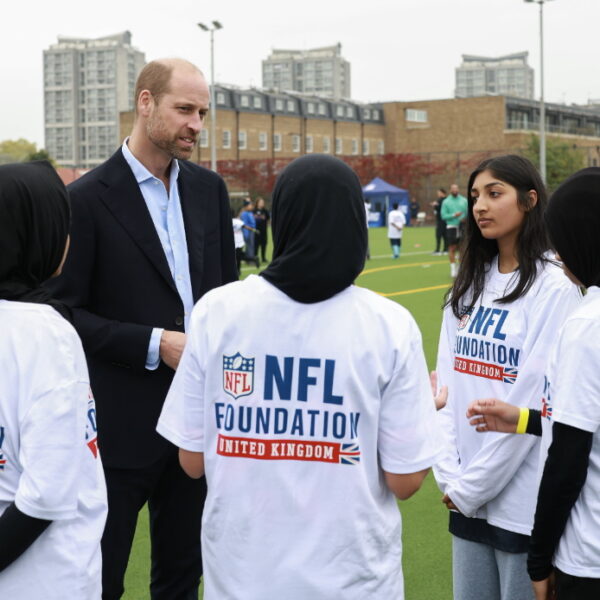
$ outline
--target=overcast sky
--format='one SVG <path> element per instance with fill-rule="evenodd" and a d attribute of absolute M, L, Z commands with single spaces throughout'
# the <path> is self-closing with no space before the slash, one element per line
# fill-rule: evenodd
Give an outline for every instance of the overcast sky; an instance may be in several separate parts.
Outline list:
<path fill-rule="evenodd" d="M 0 31 L 0 140 L 24 137 L 44 146 L 43 114 L 42 52 L 62 35 L 95 38 L 129 29 L 134 46 L 145 53 L 147 60 L 167 56 L 182 56 L 199 65 L 210 76 L 210 37 L 196 26 L 197 21 L 219 20 L 225 28 L 215 34 L 216 81 L 244 86 L 261 86 L 261 61 L 274 48 L 311 48 L 341 42 L 343 57 L 351 63 L 352 97 L 360 101 L 411 100 L 453 97 L 455 67 L 461 63 L 461 54 L 500 55 L 527 50 L 536 74 L 536 98 L 539 94 L 539 7 L 520 0 L 301 0 L 216 0 L 207 3 L 200 0 L 103 0 L 96 2 L 77 0 L 55 0 L 33 3 L 22 0 L 4 0 Z M 547 0 L 544 7 L 546 100 L 555 102 L 586 103 L 589 98 L 600 98 L 600 49 L 597 35 L 600 18 L 600 0 Z"/>

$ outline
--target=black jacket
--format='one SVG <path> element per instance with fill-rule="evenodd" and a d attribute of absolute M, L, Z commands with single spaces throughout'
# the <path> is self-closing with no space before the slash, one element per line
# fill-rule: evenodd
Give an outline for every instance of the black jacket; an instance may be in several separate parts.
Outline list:
<path fill-rule="evenodd" d="M 170 272 L 159 238 L 134 175 L 119 149 L 110 159 L 69 186 L 72 208 L 71 245 L 62 275 L 48 284 L 54 295 L 73 308 L 74 324 L 82 340 L 87 357 L 92 389 L 96 400 L 99 444 L 104 464 L 111 467 L 132 468 L 150 465 L 166 452 L 170 444 L 154 430 L 174 372 L 163 363 L 153 372 L 145 368 L 151 331 L 155 326 L 183 332 L 183 305 Z M 210 289 L 237 279 L 229 201 L 224 182 L 215 173 L 187 161 L 180 161 L 179 188 L 188 248 L 191 283 L 195 302 Z"/>

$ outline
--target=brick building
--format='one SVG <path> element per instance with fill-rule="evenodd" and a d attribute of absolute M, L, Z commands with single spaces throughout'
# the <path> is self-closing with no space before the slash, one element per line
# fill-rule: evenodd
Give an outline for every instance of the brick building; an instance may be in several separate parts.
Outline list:
<path fill-rule="evenodd" d="M 256 89 L 243 89 L 231 86 L 217 85 L 215 94 L 217 107 L 216 128 L 217 160 L 266 159 L 291 159 L 306 153 L 317 152 L 348 156 L 381 155 L 386 152 L 383 104 L 363 104 L 346 100 L 334 101 L 328 98 L 288 93 L 267 92 Z M 206 119 L 195 158 L 199 162 L 210 160 L 210 113 Z M 133 112 L 121 113 L 121 138 L 125 137 L 131 129 L 133 122 Z"/>
<path fill-rule="evenodd" d="M 409 182 L 399 180 L 390 182 L 409 187 L 422 203 L 432 198 L 436 188 L 456 182 L 464 189 L 469 174 L 476 164 L 485 157 L 511 152 L 522 153 L 533 135 L 537 135 L 539 124 L 539 103 L 530 100 L 501 96 L 370 104 L 289 93 L 278 93 L 219 85 L 216 89 L 217 112 L 216 135 L 218 161 L 288 161 L 305 153 L 322 152 L 344 157 L 351 162 L 362 157 L 372 159 L 375 169 L 393 155 L 412 155 L 414 172 Z M 585 165 L 600 165 L 600 110 L 547 103 L 545 108 L 548 137 L 562 140 L 583 152 Z M 194 160 L 208 164 L 210 157 L 210 117 L 207 117 Z M 133 112 L 125 112 L 120 117 L 121 140 L 131 131 Z M 241 183 L 228 179 L 231 191 L 245 189 Z"/>

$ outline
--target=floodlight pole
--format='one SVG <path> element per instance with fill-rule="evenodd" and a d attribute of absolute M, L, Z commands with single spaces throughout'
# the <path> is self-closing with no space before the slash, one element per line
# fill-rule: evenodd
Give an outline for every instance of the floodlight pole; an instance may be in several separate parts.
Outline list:
<path fill-rule="evenodd" d="M 540 173 L 543 181 L 546 183 L 547 176 L 546 161 L 546 139 L 545 116 L 544 87 L 544 66 L 543 17 L 543 9 L 544 3 L 552 0 L 524 0 L 529 3 L 536 2 L 539 4 L 539 18 L 540 40 L 540 122 L 539 126 L 540 148 Z"/>
<path fill-rule="evenodd" d="M 214 58 L 214 32 L 217 30 L 222 29 L 222 24 L 218 21 L 212 21 L 212 27 L 208 27 L 202 23 L 197 24 L 200 29 L 210 33 L 211 76 L 210 105 L 211 125 L 210 145 L 211 153 L 211 168 L 215 173 L 217 170 L 216 130 L 216 102 L 215 81 Z"/>

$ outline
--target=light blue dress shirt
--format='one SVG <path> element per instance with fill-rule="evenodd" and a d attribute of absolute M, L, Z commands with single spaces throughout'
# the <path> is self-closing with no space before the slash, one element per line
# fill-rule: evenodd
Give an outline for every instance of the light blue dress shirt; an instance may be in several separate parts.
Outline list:
<path fill-rule="evenodd" d="M 189 267 L 189 260 L 185 230 L 178 186 L 179 165 L 176 159 L 172 159 L 169 180 L 169 190 L 168 193 L 163 182 L 150 173 L 146 167 L 132 154 L 127 145 L 128 137 L 122 145 L 122 152 L 136 179 L 158 235 L 177 289 L 184 305 L 184 327 L 187 332 L 191 312 L 194 304 Z M 151 336 L 146 364 L 146 369 L 153 370 L 157 368 L 160 362 L 159 348 L 161 336 L 164 330 L 160 328 L 154 328 Z"/>

